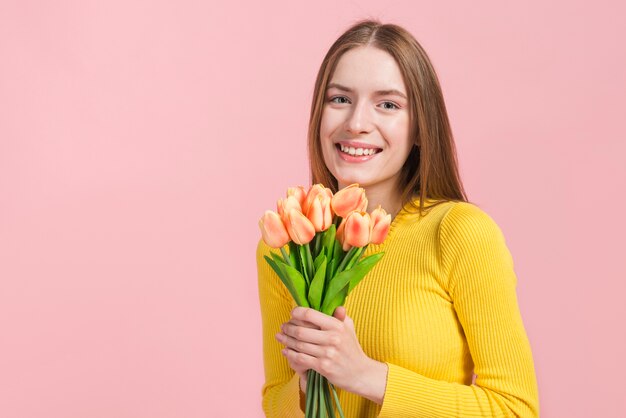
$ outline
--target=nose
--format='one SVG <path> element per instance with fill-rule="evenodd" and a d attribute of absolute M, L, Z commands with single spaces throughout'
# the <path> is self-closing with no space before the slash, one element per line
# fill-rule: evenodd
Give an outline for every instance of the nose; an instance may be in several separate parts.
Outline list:
<path fill-rule="evenodd" d="M 371 131 L 372 127 L 372 116 L 370 113 L 370 109 L 365 101 L 361 101 L 356 103 L 352 108 L 350 113 L 346 121 L 346 131 L 347 131 L 354 135 L 358 135 L 362 133 L 367 133 Z"/>

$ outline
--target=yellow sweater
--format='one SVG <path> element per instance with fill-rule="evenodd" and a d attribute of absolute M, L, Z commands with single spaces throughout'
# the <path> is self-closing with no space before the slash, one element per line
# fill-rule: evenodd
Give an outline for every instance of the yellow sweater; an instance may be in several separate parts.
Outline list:
<path fill-rule="evenodd" d="M 422 217 L 403 208 L 393 220 L 388 236 L 382 245 L 369 245 L 363 256 L 384 251 L 383 258 L 348 296 L 345 305 L 348 314 L 354 321 L 357 336 L 366 355 L 389 366 L 382 406 L 350 392 L 338 390 L 339 398 L 346 418 L 355 417 L 469 417 L 538 416 L 538 395 L 531 350 L 519 311 L 516 294 L 516 277 L 511 256 L 500 229 L 490 216 L 473 204 L 464 202 L 446 202 L 432 208 Z M 299 378 L 279 351 L 284 347 L 275 338 L 281 324 L 288 321 L 295 303 L 282 283 L 264 259 L 271 249 L 260 240 L 257 250 L 258 283 L 262 321 L 265 380 L 262 390 L 262 405 L 267 417 L 302 417 L 301 400 L 304 396 L 299 389 Z M 473 373 L 477 375 L 473 384 Z"/>

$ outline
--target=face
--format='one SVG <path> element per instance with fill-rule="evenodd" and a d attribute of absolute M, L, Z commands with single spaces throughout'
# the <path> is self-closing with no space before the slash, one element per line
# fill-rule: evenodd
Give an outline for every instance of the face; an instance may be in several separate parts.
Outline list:
<path fill-rule="evenodd" d="M 373 47 L 359 47 L 350 50 L 342 55 L 330 80 L 326 94 L 320 129 L 320 137 L 323 156 L 326 165 L 338 182 L 340 189 L 354 182 L 367 189 L 385 187 L 391 190 L 397 183 L 401 169 L 414 145 L 409 138 L 409 114 L 407 93 L 400 70 L 393 57 L 386 52 Z"/>

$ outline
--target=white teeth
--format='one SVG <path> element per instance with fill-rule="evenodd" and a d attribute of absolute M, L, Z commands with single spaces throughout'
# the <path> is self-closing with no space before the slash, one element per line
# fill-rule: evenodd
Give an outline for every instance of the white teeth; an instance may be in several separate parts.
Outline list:
<path fill-rule="evenodd" d="M 344 146 L 343 144 L 340 144 L 341 151 L 348 154 L 355 156 L 370 155 L 372 155 L 376 153 L 376 149 L 364 148 L 357 148 Z"/>

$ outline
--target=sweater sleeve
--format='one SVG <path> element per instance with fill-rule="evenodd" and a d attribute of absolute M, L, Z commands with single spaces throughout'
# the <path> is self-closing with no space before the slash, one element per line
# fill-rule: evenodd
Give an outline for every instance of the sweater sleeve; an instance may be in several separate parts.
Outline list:
<path fill-rule="evenodd" d="M 500 228 L 486 213 L 473 204 L 462 202 L 455 204 L 444 217 L 439 227 L 440 253 L 444 285 L 446 285 L 458 318 L 466 336 L 476 375 L 475 383 L 471 385 L 434 380 L 399 366 L 387 363 L 389 368 L 384 398 L 378 417 L 507 417 L 511 416 L 528 417 L 537 417 L 539 412 L 537 387 L 531 350 L 519 310 L 516 293 L 516 277 L 513 267 L 513 261 Z"/>
<path fill-rule="evenodd" d="M 276 274 L 271 268 L 263 256 L 270 254 L 270 248 L 261 239 L 258 244 L 256 254 L 258 278 L 258 285 L 262 323 L 263 353 L 265 380 L 262 390 L 262 406 L 267 418 L 280 418 L 304 417 L 304 406 L 305 396 L 301 393 L 299 375 L 292 370 L 284 356 L 280 352 L 283 347 L 275 338 L 275 334 L 279 332 L 281 324 L 289 321 L 291 317 L 291 311 L 296 305 L 292 298 Z"/>

